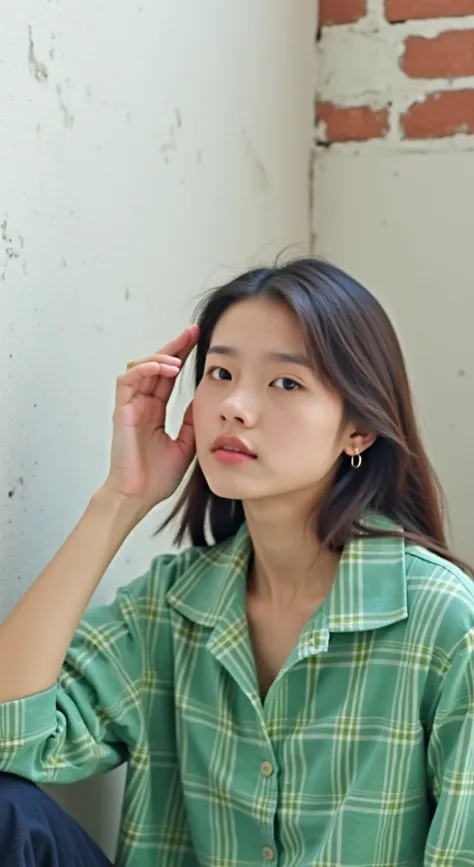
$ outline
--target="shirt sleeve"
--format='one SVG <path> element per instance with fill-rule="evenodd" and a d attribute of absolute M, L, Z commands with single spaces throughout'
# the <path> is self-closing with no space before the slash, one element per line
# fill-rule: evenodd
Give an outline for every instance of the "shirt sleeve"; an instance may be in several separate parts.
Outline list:
<path fill-rule="evenodd" d="M 140 685 L 142 674 L 142 645 L 135 607 L 136 594 L 146 594 L 147 575 L 127 587 L 120 589 L 112 605 L 92 608 L 82 619 L 74 636 L 56 684 L 45 691 L 25 698 L 0 704 L 0 771 L 8 771 L 40 783 L 69 783 L 113 769 L 127 760 L 130 746 L 136 741 L 141 725 Z"/>
<path fill-rule="evenodd" d="M 463 640 L 452 660 L 444 680 L 436 710 L 427 753 L 427 766 L 430 785 L 436 806 L 426 845 L 424 866 L 429 867 L 465 867 L 474 863 L 474 630 L 471 630 Z"/>

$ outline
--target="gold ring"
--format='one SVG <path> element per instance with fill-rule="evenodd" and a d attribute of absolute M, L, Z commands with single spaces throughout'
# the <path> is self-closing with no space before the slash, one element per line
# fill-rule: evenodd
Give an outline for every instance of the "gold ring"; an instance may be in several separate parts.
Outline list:
<path fill-rule="evenodd" d="M 128 371 L 135 366 L 135 361 L 132 360 L 127 363 L 127 371 Z"/>

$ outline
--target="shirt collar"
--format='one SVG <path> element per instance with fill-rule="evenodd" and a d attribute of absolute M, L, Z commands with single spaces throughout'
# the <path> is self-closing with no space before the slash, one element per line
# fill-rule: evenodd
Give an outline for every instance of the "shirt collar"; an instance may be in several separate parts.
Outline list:
<path fill-rule="evenodd" d="M 357 538 L 349 542 L 343 552 L 332 589 L 319 611 L 320 617 L 330 632 L 354 632 L 375 629 L 406 619 L 408 615 L 405 558 L 405 543 L 403 538 Z M 183 572 L 167 595 L 168 603 L 189 620 L 212 628 L 222 617 L 229 621 L 229 616 L 242 616 L 245 610 L 245 588 L 251 545 L 246 524 L 243 524 L 235 536 L 221 544 L 202 550 L 194 567 Z M 373 511 L 367 511 L 364 516 L 364 524 L 378 530 L 401 531 L 400 527 L 388 519 Z"/>

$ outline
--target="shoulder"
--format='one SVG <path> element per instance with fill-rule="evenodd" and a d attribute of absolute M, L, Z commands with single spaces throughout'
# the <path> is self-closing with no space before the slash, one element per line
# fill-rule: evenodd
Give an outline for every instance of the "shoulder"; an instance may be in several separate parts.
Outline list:
<path fill-rule="evenodd" d="M 414 624 L 419 635 L 431 640 L 450 658 L 474 631 L 474 580 L 461 569 L 449 561 L 420 546 L 407 545 L 405 557 L 409 619 Z"/>
<path fill-rule="evenodd" d="M 119 592 L 136 604 L 148 600 L 147 604 L 165 604 L 167 596 L 179 588 L 180 595 L 204 579 L 209 588 L 220 584 L 235 560 L 236 536 L 221 543 L 204 547 L 193 546 L 180 551 L 161 554 L 153 558 L 146 573 L 121 588 Z"/>

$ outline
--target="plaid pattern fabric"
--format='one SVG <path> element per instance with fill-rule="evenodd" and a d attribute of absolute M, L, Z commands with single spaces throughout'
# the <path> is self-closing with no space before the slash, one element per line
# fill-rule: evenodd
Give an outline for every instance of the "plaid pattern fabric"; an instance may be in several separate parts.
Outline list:
<path fill-rule="evenodd" d="M 124 867 L 250 867 L 267 864 L 282 867 L 461 867 L 474 864 L 474 586 L 460 570 L 424 550 L 395 539 L 358 540 L 346 546 L 331 594 L 312 617 L 262 705 L 245 616 L 245 585 L 250 544 L 245 525 L 235 538 L 217 546 L 157 557 L 147 574 L 119 591 L 114 604 L 89 610 L 81 621 L 56 686 L 40 694 L 0 705 L 0 768 L 42 782 L 71 782 L 129 762 L 117 864 Z M 377 527 L 394 528 L 386 519 L 373 514 L 365 519 Z"/>

